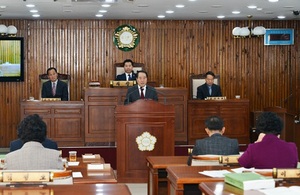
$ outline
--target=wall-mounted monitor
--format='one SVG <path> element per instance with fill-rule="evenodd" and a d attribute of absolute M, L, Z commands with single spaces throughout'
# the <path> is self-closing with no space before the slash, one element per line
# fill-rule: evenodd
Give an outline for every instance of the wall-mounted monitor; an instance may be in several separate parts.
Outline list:
<path fill-rule="evenodd" d="M 17 82 L 24 81 L 24 38 L 22 37 L 0 37 L 0 82 Z"/>

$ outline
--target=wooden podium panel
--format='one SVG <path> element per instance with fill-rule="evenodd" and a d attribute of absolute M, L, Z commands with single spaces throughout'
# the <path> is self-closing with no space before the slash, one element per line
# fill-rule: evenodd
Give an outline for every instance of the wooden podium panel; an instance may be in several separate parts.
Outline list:
<path fill-rule="evenodd" d="M 152 100 L 139 100 L 129 105 L 121 105 L 116 107 L 115 118 L 116 122 L 117 150 L 117 176 L 118 182 L 124 183 L 133 182 L 147 182 L 147 171 L 146 156 L 174 156 L 174 125 L 175 115 L 174 106 L 170 105 L 164 105 Z"/>
<path fill-rule="evenodd" d="M 117 105 L 123 105 L 126 98 L 127 88 L 94 88 L 90 87 L 85 90 L 85 95 L 84 99 L 85 103 L 85 137 L 86 145 L 105 145 L 110 144 L 114 145 L 115 139 L 115 123 L 114 119 L 115 109 Z M 188 92 L 186 88 L 156 88 L 158 95 L 159 103 L 169 105 L 174 105 L 175 109 L 175 143 L 187 144 L 187 102 Z"/>
<path fill-rule="evenodd" d="M 250 127 L 249 123 L 250 117 L 249 104 L 249 100 L 245 99 L 234 99 L 230 100 L 189 100 L 188 105 L 188 144 L 195 144 L 195 140 L 207 137 L 205 130 L 205 120 L 210 116 L 216 115 L 222 117 L 224 121 L 225 131 L 225 136 L 238 139 L 239 144 L 247 144 L 251 141 L 249 135 Z"/>
<path fill-rule="evenodd" d="M 64 146 L 84 146 L 84 101 L 21 101 L 21 120 L 29 115 L 35 114 L 39 114 L 43 119 L 47 126 L 47 137 L 56 141 L 59 147 Z"/>

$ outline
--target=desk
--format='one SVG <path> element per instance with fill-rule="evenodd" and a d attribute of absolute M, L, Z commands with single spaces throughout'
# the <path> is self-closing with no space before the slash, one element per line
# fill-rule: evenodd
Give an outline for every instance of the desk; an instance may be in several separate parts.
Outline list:
<path fill-rule="evenodd" d="M 166 170 L 167 166 L 182 166 L 187 165 L 187 161 L 188 157 L 186 156 L 149 156 L 146 158 L 148 169 L 148 195 L 156 195 L 160 194 L 163 195 L 167 193 L 167 175 Z"/>
<path fill-rule="evenodd" d="M 129 195 L 131 194 L 126 184 L 75 184 L 73 185 L 50 185 L 43 187 L 17 187 L 13 188 L 1 186 L 0 189 L 0 194 L 36 194 L 53 195 L 51 194 L 60 195 L 70 194 L 75 195 L 84 195 L 82 194 L 94 195 L 99 194 L 101 191 L 101 194 L 118 195 L 121 193 L 123 195 Z"/>
<path fill-rule="evenodd" d="M 229 169 L 229 167 L 225 167 L 222 165 L 220 166 L 168 166 L 166 170 L 167 170 L 168 177 L 167 175 L 168 181 L 168 194 L 171 195 L 182 195 L 186 194 L 190 195 L 195 194 L 200 194 L 200 191 L 198 187 L 198 184 L 202 182 L 209 182 L 224 181 L 224 178 L 215 178 L 199 174 L 199 172 L 206 170 L 218 170 Z M 231 166 L 230 169 L 232 168 Z"/>
<path fill-rule="evenodd" d="M 92 162 L 85 163 L 82 159 L 77 157 L 77 161 L 79 161 L 79 165 L 77 166 L 70 166 L 66 169 L 68 170 L 72 170 L 72 172 L 81 172 L 83 177 L 81 178 L 73 178 L 73 183 L 76 184 L 87 184 L 106 183 L 117 183 L 117 180 L 113 169 L 111 168 L 110 167 L 110 171 L 88 171 L 87 168 L 87 164 Z M 104 163 L 104 162 L 103 158 L 102 158 L 94 162 Z M 92 175 L 91 173 L 98 173 Z"/>

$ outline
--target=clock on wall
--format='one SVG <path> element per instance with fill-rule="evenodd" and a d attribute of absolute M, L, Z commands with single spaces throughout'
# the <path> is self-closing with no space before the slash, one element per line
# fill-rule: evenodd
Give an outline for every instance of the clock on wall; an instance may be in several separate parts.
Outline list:
<path fill-rule="evenodd" d="M 113 39 L 114 44 L 121 50 L 124 51 L 130 51 L 136 48 L 140 40 L 139 32 L 138 32 L 134 26 L 128 25 L 122 25 L 115 29 Z"/>

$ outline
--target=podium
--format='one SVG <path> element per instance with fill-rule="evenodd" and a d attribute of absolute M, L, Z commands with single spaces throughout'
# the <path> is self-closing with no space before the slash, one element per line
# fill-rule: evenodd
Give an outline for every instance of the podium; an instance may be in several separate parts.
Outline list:
<path fill-rule="evenodd" d="M 115 111 L 116 144 L 117 148 L 117 179 L 119 183 L 146 183 L 148 178 L 146 159 L 147 156 L 174 156 L 174 130 L 175 112 L 174 105 L 166 105 L 150 100 L 142 100 L 142 99 L 128 105 L 117 105 Z"/>

